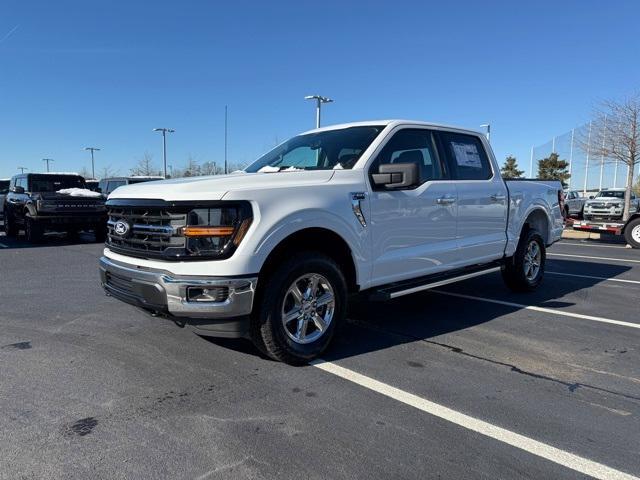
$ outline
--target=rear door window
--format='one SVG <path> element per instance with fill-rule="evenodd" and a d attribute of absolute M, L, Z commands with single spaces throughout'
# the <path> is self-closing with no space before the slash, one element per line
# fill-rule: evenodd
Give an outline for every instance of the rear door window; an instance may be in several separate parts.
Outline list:
<path fill-rule="evenodd" d="M 453 178 L 459 180 L 489 180 L 492 176 L 491 164 L 480 140 L 477 136 L 448 132 L 440 132 L 439 135 L 441 139 L 446 158 Z"/>

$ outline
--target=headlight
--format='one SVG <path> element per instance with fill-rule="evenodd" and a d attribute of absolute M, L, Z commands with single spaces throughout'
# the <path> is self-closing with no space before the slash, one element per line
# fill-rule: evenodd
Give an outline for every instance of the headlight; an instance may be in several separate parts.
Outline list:
<path fill-rule="evenodd" d="M 252 222 L 252 214 L 250 205 L 245 202 L 222 207 L 208 208 L 197 208 L 190 211 L 187 215 L 187 225 L 182 228 L 182 235 L 187 238 L 185 245 L 188 256 L 226 257 L 230 256 L 240 243 L 246 234 Z"/>

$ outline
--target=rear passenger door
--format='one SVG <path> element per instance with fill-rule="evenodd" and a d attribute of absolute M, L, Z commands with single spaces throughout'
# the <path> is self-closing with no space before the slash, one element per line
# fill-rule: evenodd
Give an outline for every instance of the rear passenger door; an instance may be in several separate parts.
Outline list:
<path fill-rule="evenodd" d="M 458 210 L 457 237 L 461 260 L 466 266 L 502 258 L 506 242 L 506 230 L 508 193 L 504 181 L 492 165 L 482 140 L 476 135 L 442 131 L 439 136 L 452 178 L 456 181 L 458 196 Z"/>

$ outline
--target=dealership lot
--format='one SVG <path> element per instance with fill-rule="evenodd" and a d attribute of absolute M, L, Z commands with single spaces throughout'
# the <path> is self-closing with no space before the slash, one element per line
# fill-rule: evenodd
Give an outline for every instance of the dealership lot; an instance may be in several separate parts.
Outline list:
<path fill-rule="evenodd" d="M 550 248 L 544 286 L 531 295 L 511 294 L 495 274 L 380 304 L 354 303 L 348 323 L 334 346 L 317 365 L 295 368 L 261 358 L 247 342 L 203 339 L 163 318 L 156 318 L 104 295 L 97 280 L 97 260 L 103 248 L 88 235 L 74 244 L 60 237 L 38 246 L 0 236 L 0 478 L 135 478 L 164 476 L 174 478 L 553 478 L 634 478 L 640 475 L 640 252 L 616 243 L 568 240 Z"/>

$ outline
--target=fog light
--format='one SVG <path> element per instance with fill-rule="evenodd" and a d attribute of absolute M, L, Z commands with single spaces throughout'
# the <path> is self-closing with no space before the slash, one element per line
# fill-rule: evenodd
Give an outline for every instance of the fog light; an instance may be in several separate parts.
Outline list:
<path fill-rule="evenodd" d="M 225 286 L 220 287 L 187 287 L 187 301 L 194 302 L 211 302 L 218 303 L 226 301 L 229 295 L 229 289 Z"/>

